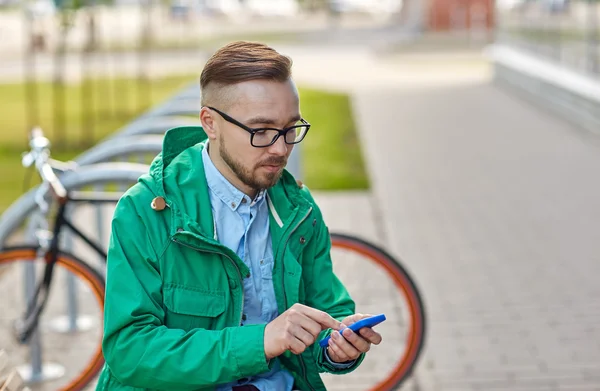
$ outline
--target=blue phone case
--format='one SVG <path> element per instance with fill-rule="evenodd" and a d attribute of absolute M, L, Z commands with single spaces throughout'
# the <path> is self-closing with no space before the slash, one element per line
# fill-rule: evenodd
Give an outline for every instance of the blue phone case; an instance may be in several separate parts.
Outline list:
<path fill-rule="evenodd" d="M 358 332 L 361 328 L 368 327 L 372 327 L 386 320 L 385 314 L 380 314 L 367 318 L 363 319 L 353 324 L 348 327 L 354 332 Z M 331 338 L 331 335 L 327 336 L 327 337 L 320 341 L 320 347 L 324 347 L 328 346 L 329 339 Z M 342 333 L 344 329 L 339 330 L 339 332 Z"/>

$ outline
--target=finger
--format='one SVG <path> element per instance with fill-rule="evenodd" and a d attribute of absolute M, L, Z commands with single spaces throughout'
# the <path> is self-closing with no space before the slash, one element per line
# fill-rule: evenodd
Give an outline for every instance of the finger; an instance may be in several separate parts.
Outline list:
<path fill-rule="evenodd" d="M 368 352 L 370 348 L 370 343 L 358 334 L 349 329 L 347 329 L 342 332 L 344 337 L 354 348 L 360 352 Z"/>
<path fill-rule="evenodd" d="M 296 325 L 301 327 L 316 338 L 322 329 L 321 325 L 315 321 L 305 314 L 306 310 L 308 307 L 300 305 L 295 305 L 288 310 L 289 314 L 288 318 L 289 322 L 292 326 Z"/>
<path fill-rule="evenodd" d="M 311 345 L 315 342 L 316 336 L 312 334 L 308 331 L 304 329 L 301 325 L 295 325 L 291 330 L 292 334 L 306 346 L 310 346 Z"/>
<path fill-rule="evenodd" d="M 308 317 L 319 324 L 322 330 L 331 328 L 332 329 L 337 330 L 342 327 L 342 323 L 335 319 L 325 312 L 309 307 L 305 306 L 303 307 L 299 307 L 301 312 Z"/>
<path fill-rule="evenodd" d="M 289 318 L 293 320 L 294 323 L 298 324 L 302 324 L 304 328 L 316 337 L 322 330 L 330 328 L 338 329 L 342 324 L 325 312 L 300 304 L 296 304 L 286 311 L 289 312 Z M 329 324 L 329 326 L 325 326 L 325 324 Z"/>
<path fill-rule="evenodd" d="M 298 355 L 302 353 L 306 349 L 306 345 L 299 339 L 294 336 L 291 336 L 289 342 L 289 350 L 294 354 Z"/>
<path fill-rule="evenodd" d="M 373 330 L 373 329 L 365 327 L 366 328 L 363 328 L 359 331 L 360 335 L 368 341 L 373 344 L 378 345 L 380 344 L 382 340 L 382 336 L 378 333 Z"/>
<path fill-rule="evenodd" d="M 350 359 L 336 343 L 333 339 L 330 339 L 328 348 L 330 357 L 334 362 L 345 362 L 350 361 Z"/>
<path fill-rule="evenodd" d="M 311 318 L 307 316 L 303 315 L 302 314 L 302 318 L 300 320 L 300 326 L 309 333 L 315 338 L 317 337 L 322 330 L 322 326 Z"/>
<path fill-rule="evenodd" d="M 300 312 L 294 312 L 289 318 L 291 325 L 299 327 L 305 330 L 305 331 L 313 336 L 313 338 L 316 338 L 322 330 L 322 328 L 320 324 L 316 322 L 312 319 L 304 314 Z"/>
<path fill-rule="evenodd" d="M 337 331 L 333 331 L 332 333 L 334 341 L 336 344 L 348 357 L 352 359 L 356 358 L 360 355 L 360 351 L 359 351 L 352 345 Z"/>

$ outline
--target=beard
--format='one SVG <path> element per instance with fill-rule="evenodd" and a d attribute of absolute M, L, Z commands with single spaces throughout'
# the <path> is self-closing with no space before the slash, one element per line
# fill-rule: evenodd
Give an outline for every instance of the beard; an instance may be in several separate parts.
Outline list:
<path fill-rule="evenodd" d="M 230 154 L 226 147 L 223 137 L 219 136 L 219 153 L 224 162 L 225 162 L 236 176 L 246 185 L 254 190 L 258 191 L 269 188 L 275 185 L 280 178 L 287 161 L 287 157 L 271 157 L 259 163 L 251 169 L 245 166 L 238 160 L 236 160 L 234 156 Z M 262 174 L 258 172 L 260 166 L 271 165 L 281 166 L 281 169 L 276 172 L 266 172 Z"/>

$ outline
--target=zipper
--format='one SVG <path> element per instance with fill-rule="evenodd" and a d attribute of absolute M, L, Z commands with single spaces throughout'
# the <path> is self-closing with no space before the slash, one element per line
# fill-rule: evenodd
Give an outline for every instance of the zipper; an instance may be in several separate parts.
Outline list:
<path fill-rule="evenodd" d="M 242 324 L 243 309 L 244 301 L 244 296 L 243 281 L 241 273 L 239 267 L 236 263 L 231 257 L 226 254 L 219 252 L 215 251 L 203 250 L 193 246 L 184 243 L 177 240 L 173 238 L 172 241 L 176 243 L 185 247 L 190 248 L 196 251 L 215 254 L 222 255 L 228 258 L 232 263 L 236 269 L 239 279 L 242 294 L 241 307 L 239 312 L 240 314 L 238 325 Z"/>
<path fill-rule="evenodd" d="M 285 252 L 287 248 L 287 245 L 290 239 L 293 234 L 297 229 L 308 217 L 312 210 L 311 206 L 306 214 L 297 225 L 293 228 L 285 242 L 284 247 L 282 261 L 282 284 L 283 290 L 284 306 L 288 307 L 287 306 L 287 297 L 285 291 L 285 286 L 284 282 L 285 278 L 285 268 L 283 259 L 285 258 Z M 302 376 L 306 383 L 312 391 L 316 391 L 311 384 L 310 384 L 306 375 L 306 366 L 302 356 L 300 354 L 299 359 L 301 366 L 302 372 Z"/>

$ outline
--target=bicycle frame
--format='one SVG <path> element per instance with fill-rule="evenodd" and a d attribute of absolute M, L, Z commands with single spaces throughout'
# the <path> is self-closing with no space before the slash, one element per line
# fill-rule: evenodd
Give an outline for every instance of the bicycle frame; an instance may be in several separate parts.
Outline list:
<path fill-rule="evenodd" d="M 115 203 L 119 200 L 122 194 L 121 193 L 91 192 L 73 191 L 68 194 L 66 200 L 60 200 L 59 209 L 55 221 L 55 225 L 53 231 L 53 239 L 49 250 L 54 252 L 50 263 L 55 262 L 58 253 L 60 234 L 65 226 L 72 231 L 75 235 L 81 239 L 99 255 L 102 260 L 106 261 L 107 254 L 98 243 L 86 235 L 69 219 L 65 216 L 67 205 L 73 203 L 86 203 L 94 205 L 96 204 Z"/>
<path fill-rule="evenodd" d="M 43 250 L 47 261 L 42 280 L 37 285 L 33 296 L 22 319 L 15 324 L 15 332 L 17 340 L 21 343 L 26 343 L 33 333 L 37 325 L 40 315 L 43 310 L 47 300 L 50 286 L 52 281 L 54 266 L 57 262 L 60 251 L 60 235 L 65 227 L 71 230 L 75 235 L 81 239 L 92 249 L 106 262 L 107 254 L 98 243 L 83 233 L 66 215 L 67 206 L 73 203 L 86 203 L 93 204 L 116 203 L 121 197 L 122 193 L 92 192 L 73 191 L 68 193 L 66 197 L 58 198 L 58 211 L 54 221 L 52 240 L 48 249 Z"/>

